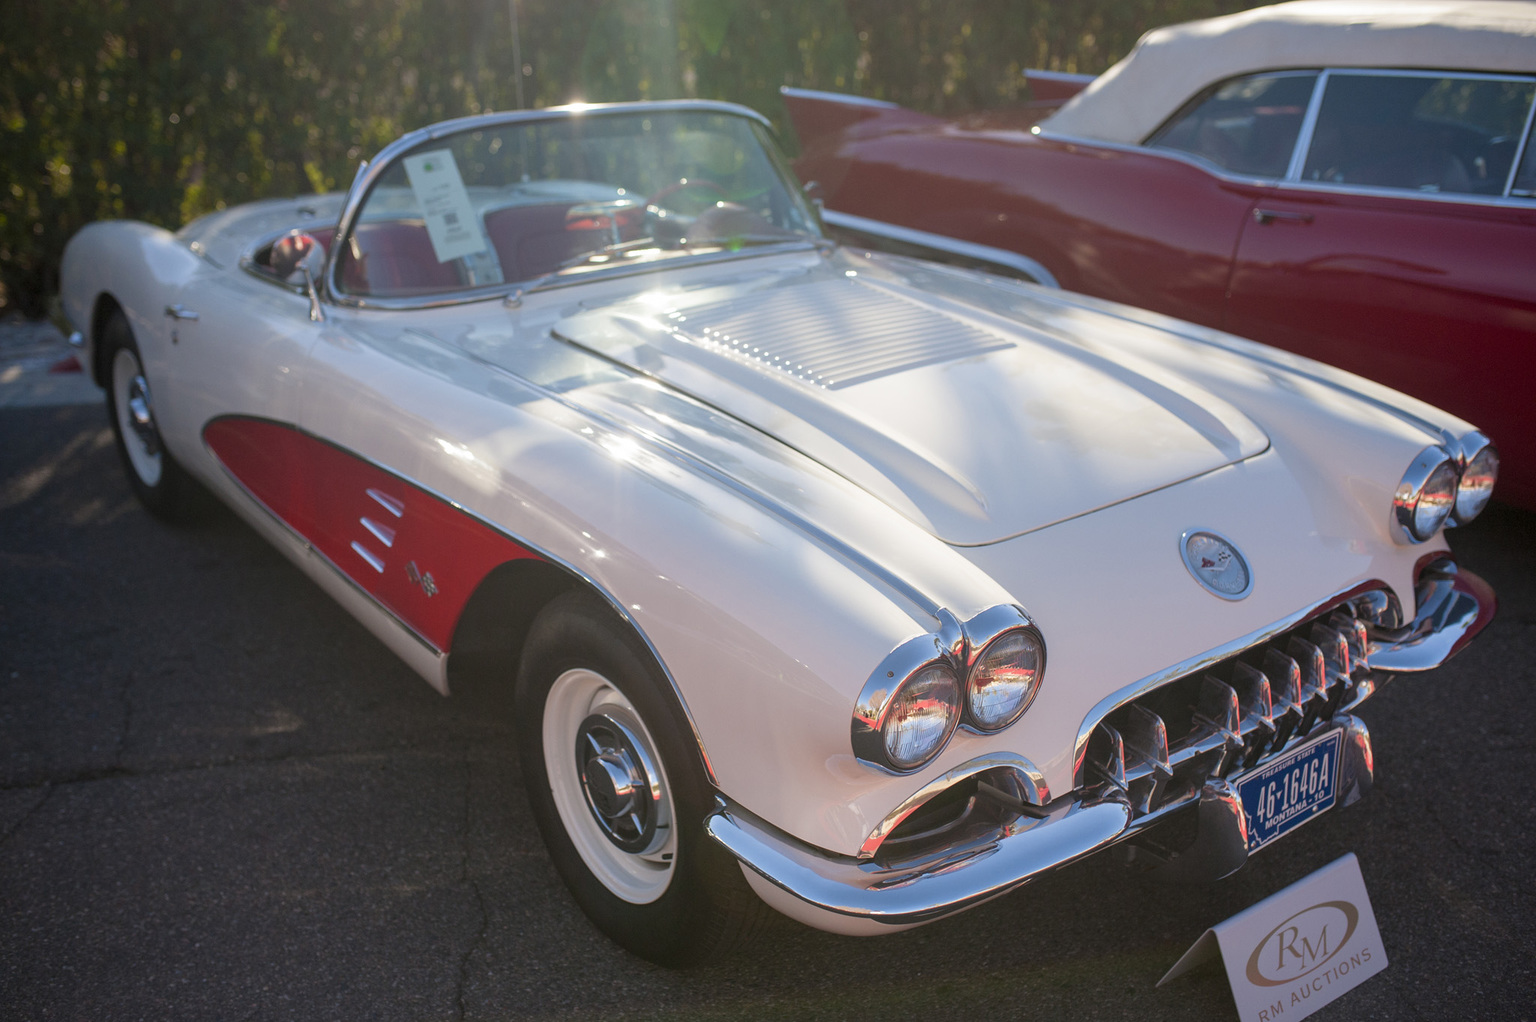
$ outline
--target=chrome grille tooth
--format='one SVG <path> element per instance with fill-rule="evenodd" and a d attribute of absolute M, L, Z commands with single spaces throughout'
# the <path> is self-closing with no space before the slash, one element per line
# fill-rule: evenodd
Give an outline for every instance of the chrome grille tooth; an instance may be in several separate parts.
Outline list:
<path fill-rule="evenodd" d="M 1369 655 L 1371 643 L 1368 629 L 1364 622 L 1356 619 L 1349 637 L 1356 670 L 1362 668 L 1370 670 Z"/>
<path fill-rule="evenodd" d="M 1385 592 L 1378 589 L 1354 597 L 1348 606 L 1348 610 L 1364 623 L 1392 628 L 1399 623 L 1392 619 L 1398 616 L 1394 609 L 1395 601 Z"/>
<path fill-rule="evenodd" d="M 1143 814 L 1158 806 L 1168 782 L 1173 776 L 1169 755 L 1166 725 L 1160 716 L 1142 706 L 1133 704 L 1129 709 L 1120 731 L 1125 762 L 1124 771 L 1132 804 L 1138 814 Z"/>
<path fill-rule="evenodd" d="M 1241 733 L 1242 711 L 1236 690 L 1230 685 L 1207 673 L 1203 678 L 1195 714 L 1196 730 L 1204 730 L 1206 742 L 1213 753 L 1211 763 L 1207 767 L 1209 776 L 1223 776 L 1240 762 L 1244 744 Z"/>
<path fill-rule="evenodd" d="M 1311 627 L 1310 636 L 1323 653 L 1327 668 L 1326 698 L 1325 707 L 1319 712 L 1319 719 L 1330 719 L 1343 702 L 1348 690 L 1352 686 L 1351 675 L 1352 659 L 1348 641 L 1343 633 L 1329 625 L 1318 622 Z"/>
<path fill-rule="evenodd" d="M 1167 767 L 1169 760 L 1166 724 L 1160 716 L 1138 704 L 1131 707 L 1128 719 L 1122 733 L 1127 749 L 1134 750 L 1141 758 Z"/>
<path fill-rule="evenodd" d="M 1265 648 L 1260 666 L 1270 684 L 1272 696 L 1272 717 L 1275 728 L 1275 735 L 1271 747 L 1275 752 L 1283 747 L 1295 731 L 1303 716 L 1300 669 L 1295 659 L 1270 646 Z"/>
<path fill-rule="evenodd" d="M 1237 693 L 1241 715 L 1239 731 L 1244 741 L 1242 764 L 1245 768 L 1253 765 L 1267 750 L 1276 732 L 1273 716 L 1272 694 L 1268 678 L 1259 670 L 1239 659 L 1233 663 L 1232 686 Z"/>
<path fill-rule="evenodd" d="M 1351 687 L 1336 709 L 1351 709 L 1372 695 L 1377 689 L 1379 682 L 1370 665 L 1369 656 L 1372 649 L 1371 635 L 1367 622 L 1359 617 L 1336 611 L 1330 621 L 1344 636 L 1352 657 Z"/>
<path fill-rule="evenodd" d="M 1351 659 L 1349 646 L 1343 634 L 1326 624 L 1319 622 L 1313 624 L 1309 636 L 1312 642 L 1317 645 L 1322 652 L 1329 667 L 1338 673 L 1347 677 L 1351 671 Z"/>
<path fill-rule="evenodd" d="M 1230 685 L 1207 673 L 1203 679 L 1196 711 L 1196 716 L 1225 732 L 1235 734 L 1241 726 L 1242 713 L 1236 690 Z"/>
<path fill-rule="evenodd" d="M 1369 670 L 1369 659 L 1370 639 L 1365 623 L 1350 615 L 1337 611 L 1330 619 L 1329 624 L 1344 637 L 1350 654 L 1351 664 L 1350 676 L 1357 679 L 1364 672 Z"/>
<path fill-rule="evenodd" d="M 1115 728 L 1105 722 L 1097 727 L 1091 736 L 1087 752 L 1088 770 L 1101 781 L 1106 782 L 1122 791 L 1126 790 L 1125 756 L 1123 739 Z"/>
<path fill-rule="evenodd" d="M 1287 646 L 1287 653 L 1297 661 L 1300 672 L 1303 715 L 1295 733 L 1301 735 L 1308 733 L 1327 707 L 1327 666 L 1322 650 L 1312 642 L 1292 634 Z"/>

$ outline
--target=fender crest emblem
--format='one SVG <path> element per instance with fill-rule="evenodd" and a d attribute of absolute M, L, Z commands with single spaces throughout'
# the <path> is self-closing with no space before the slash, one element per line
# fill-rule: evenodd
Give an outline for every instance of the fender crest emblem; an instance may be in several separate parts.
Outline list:
<path fill-rule="evenodd" d="M 419 587 L 428 598 L 434 595 L 439 591 L 437 585 L 432 575 L 428 572 L 421 572 L 414 561 L 410 561 L 406 566 L 406 573 L 410 580 Z"/>

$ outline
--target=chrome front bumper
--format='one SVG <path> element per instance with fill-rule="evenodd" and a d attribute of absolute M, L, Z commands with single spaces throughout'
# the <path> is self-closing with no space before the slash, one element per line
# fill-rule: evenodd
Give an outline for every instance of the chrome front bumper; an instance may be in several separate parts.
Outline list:
<path fill-rule="evenodd" d="M 914 857 L 857 857 L 830 854 L 792 838 L 725 799 L 705 821 L 706 832 L 739 859 L 754 887 L 776 908 L 811 925 L 848 933 L 872 933 L 929 922 L 1014 890 L 1033 879 L 1144 831 L 1167 813 L 1149 809 L 1127 780 L 1123 752 L 1120 783 L 1080 784 L 1076 792 L 979 833 L 973 828 Z M 1344 731 L 1344 754 L 1337 783 L 1338 805 L 1348 805 L 1371 788 L 1373 756 L 1367 729 L 1347 712 L 1398 673 L 1425 671 L 1446 662 L 1489 622 L 1497 605 L 1492 590 L 1478 577 L 1445 561 L 1424 573 L 1418 586 L 1416 619 L 1405 628 L 1381 627 L 1370 646 L 1368 670 L 1356 670 L 1346 693 L 1333 699 L 1330 712 L 1307 733 L 1307 740 L 1337 728 Z M 1262 758 L 1213 777 L 1166 812 L 1198 804 L 1199 835 L 1194 845 L 1165 867 L 1168 873 L 1217 877 L 1239 868 L 1247 857 L 1247 830 L 1234 782 L 1267 762 Z M 1240 752 L 1242 733 L 1227 732 L 1233 752 Z M 1298 624 L 1291 620 L 1273 630 L 1277 634 Z"/>

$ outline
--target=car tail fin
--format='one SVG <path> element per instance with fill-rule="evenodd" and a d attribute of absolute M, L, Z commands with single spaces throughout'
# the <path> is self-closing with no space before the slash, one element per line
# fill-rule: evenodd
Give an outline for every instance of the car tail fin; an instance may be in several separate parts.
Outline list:
<path fill-rule="evenodd" d="M 909 110 L 894 103 L 852 95 L 786 87 L 780 90 L 802 151 L 806 152 L 834 144 L 837 137 L 859 125 L 859 134 L 876 133 L 938 122 L 939 118 Z"/>

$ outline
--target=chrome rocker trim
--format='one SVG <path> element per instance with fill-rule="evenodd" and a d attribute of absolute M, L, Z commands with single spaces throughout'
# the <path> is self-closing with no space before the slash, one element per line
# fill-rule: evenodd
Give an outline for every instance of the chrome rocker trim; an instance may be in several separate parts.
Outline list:
<path fill-rule="evenodd" d="M 1017 889 L 1033 879 L 1145 831 L 1174 810 L 1197 804 L 1201 831 L 1194 846 L 1161 867 L 1165 875 L 1187 879 L 1214 878 L 1231 873 L 1247 861 L 1247 832 L 1234 781 L 1268 763 L 1263 758 L 1223 777 L 1214 777 L 1194 796 L 1157 813 L 1138 814 L 1128 791 L 1109 783 L 1086 784 L 1072 794 L 1023 813 L 980 835 L 973 830 L 903 860 L 872 855 L 868 841 L 858 857 L 828 853 L 791 837 L 723 797 L 704 823 L 706 833 L 739 859 L 745 869 L 791 897 L 771 898 L 775 908 L 821 926 L 830 918 L 849 921 L 845 932 L 872 933 L 931 921 Z M 1426 568 L 1417 587 L 1416 619 L 1404 628 L 1379 628 L 1370 646 L 1368 669 L 1359 671 L 1352 694 L 1337 713 L 1308 733 L 1307 740 L 1339 729 L 1344 732 L 1344 756 L 1337 782 L 1338 806 L 1350 805 L 1368 793 L 1373 783 L 1373 754 L 1367 728 L 1347 712 L 1386 682 L 1389 673 L 1427 671 L 1453 656 L 1491 620 L 1496 603 L 1491 587 L 1447 558 Z"/>

